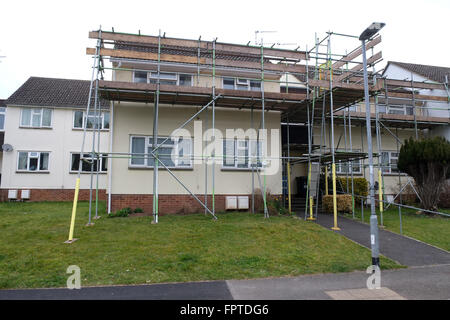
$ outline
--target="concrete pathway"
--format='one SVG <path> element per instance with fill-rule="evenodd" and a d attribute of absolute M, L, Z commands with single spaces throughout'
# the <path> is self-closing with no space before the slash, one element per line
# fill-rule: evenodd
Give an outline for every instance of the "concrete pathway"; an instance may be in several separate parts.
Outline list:
<path fill-rule="evenodd" d="M 125 286 L 97 287 L 83 287 L 79 290 L 55 289 L 0 290 L 0 300 L 51 300 L 55 299 L 62 300 L 101 300 L 105 299 L 122 300 L 130 299 L 141 300 L 287 300 L 367 299 L 435 299 L 446 300 L 450 299 L 450 265 L 414 267 L 404 269 L 381 271 L 381 289 L 370 290 L 366 288 L 366 282 L 369 275 L 364 272 L 357 272 L 333 274 L 322 274 L 293 277 L 247 280 L 238 280 L 164 284 Z"/>
<path fill-rule="evenodd" d="M 419 266 L 443 264 L 450 264 L 450 253 L 444 250 L 411 238 L 394 233 L 384 229 L 379 229 L 380 253 L 389 258 L 396 261 L 405 266 Z M 344 217 L 338 216 L 338 227 L 342 229 L 336 232 L 370 249 L 370 225 Z M 319 214 L 316 222 L 329 230 L 333 225 L 333 215 L 329 214 Z"/>

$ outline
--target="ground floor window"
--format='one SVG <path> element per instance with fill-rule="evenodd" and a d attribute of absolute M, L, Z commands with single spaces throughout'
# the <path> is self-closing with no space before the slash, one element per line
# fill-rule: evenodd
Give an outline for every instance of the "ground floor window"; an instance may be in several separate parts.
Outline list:
<path fill-rule="evenodd" d="M 93 163 L 93 172 L 107 172 L 107 154 L 101 154 L 98 158 L 95 154 L 93 158 L 91 153 L 84 153 L 83 156 L 82 163 L 81 172 L 91 172 L 91 167 Z M 80 153 L 71 153 L 71 164 L 70 171 L 74 172 L 79 170 L 80 158 Z"/>
<path fill-rule="evenodd" d="M 336 165 L 336 174 L 344 174 L 351 173 L 351 172 L 350 168 L 354 174 L 361 174 L 362 172 L 361 162 L 360 158 L 355 160 L 343 162 L 337 162 Z M 353 152 L 360 152 L 360 150 L 358 149 L 354 149 Z M 335 150 L 338 151 L 346 151 L 344 150 Z"/>
<path fill-rule="evenodd" d="M 395 151 L 382 151 L 381 154 L 381 160 L 382 172 L 387 173 L 397 173 L 399 172 L 397 166 L 398 157 L 399 153 Z"/>
<path fill-rule="evenodd" d="M 161 145 L 157 150 L 157 154 L 162 163 L 169 168 L 192 168 L 192 139 L 184 137 L 158 137 L 157 143 L 154 147 L 154 140 L 152 136 L 131 136 L 130 147 L 132 155 L 129 163 L 130 167 L 146 167 L 153 168 L 155 160 L 151 152 L 156 145 Z M 158 166 L 163 167 L 159 162 Z"/>
<path fill-rule="evenodd" d="M 222 161 L 223 168 L 239 168 L 243 169 L 247 168 L 258 167 L 258 168 L 262 167 L 261 159 L 262 157 L 262 141 L 252 140 L 226 139 L 228 140 L 223 140 L 223 163 Z"/>
<path fill-rule="evenodd" d="M 49 152 L 38 152 L 18 151 L 18 158 L 17 171 L 30 172 L 48 171 L 49 165 Z"/>

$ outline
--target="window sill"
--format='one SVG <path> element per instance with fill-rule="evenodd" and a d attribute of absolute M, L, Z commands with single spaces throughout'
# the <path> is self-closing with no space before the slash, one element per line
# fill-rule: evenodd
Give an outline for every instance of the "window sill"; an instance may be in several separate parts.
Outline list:
<path fill-rule="evenodd" d="M 172 171 L 192 171 L 194 170 L 193 167 L 166 167 Z M 128 166 L 128 169 L 131 170 L 152 170 L 155 168 L 151 167 L 144 167 L 132 166 Z M 158 166 L 158 170 L 166 170 L 164 167 L 160 166 Z"/>
<path fill-rule="evenodd" d="M 78 171 L 69 171 L 69 174 L 78 174 Z M 97 173 L 101 174 L 107 174 L 107 172 L 105 171 L 102 171 Z M 81 174 L 91 174 L 91 172 L 81 172 Z M 92 172 L 95 174 L 98 172 L 96 171 Z"/>
<path fill-rule="evenodd" d="M 253 168 L 253 171 L 252 168 L 237 168 L 225 167 L 221 167 L 220 171 L 249 171 L 247 172 L 255 171 L 255 172 L 259 170 L 259 171 L 264 169 L 262 168 Z"/>
<path fill-rule="evenodd" d="M 40 129 L 51 130 L 54 128 L 52 127 L 39 127 L 23 126 L 19 126 L 20 129 Z"/>
<path fill-rule="evenodd" d="M 72 128 L 73 131 L 84 131 L 84 129 L 82 128 Z M 86 131 L 97 131 L 98 129 L 87 128 Z M 100 129 L 100 132 L 109 132 L 109 128 L 107 129 Z"/>
<path fill-rule="evenodd" d="M 48 174 L 51 172 L 47 170 L 48 171 L 36 171 L 20 170 L 16 170 L 15 173 L 24 173 L 39 174 Z"/>

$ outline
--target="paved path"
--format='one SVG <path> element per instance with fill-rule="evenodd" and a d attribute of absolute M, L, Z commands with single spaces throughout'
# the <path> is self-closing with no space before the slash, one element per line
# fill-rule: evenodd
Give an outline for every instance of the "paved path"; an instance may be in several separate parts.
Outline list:
<path fill-rule="evenodd" d="M 47 300 L 56 299 L 86 299 L 112 299 L 123 300 L 127 299 L 144 300 L 233 300 L 289 300 L 330 299 L 340 296 L 349 297 L 349 293 L 384 294 L 386 299 L 450 299 L 450 265 L 412 267 L 407 269 L 387 270 L 381 272 L 381 285 L 384 290 L 366 290 L 366 282 L 369 275 L 364 272 L 356 272 L 332 274 L 322 274 L 293 277 L 247 280 L 214 281 L 204 282 L 126 286 L 96 287 L 81 288 L 80 290 L 54 289 L 0 290 L 0 300 L 28 299 L 32 300 L 41 299 Z"/>
<path fill-rule="evenodd" d="M 450 253 L 444 250 L 413 239 L 389 231 L 384 229 L 379 229 L 379 235 L 380 253 L 389 258 L 396 261 L 405 266 L 419 266 L 445 264 L 450 264 Z M 352 240 L 370 249 L 370 225 L 344 217 L 338 216 L 338 225 L 341 230 L 335 232 L 339 233 Z M 329 214 L 318 214 L 317 223 L 329 229 L 333 226 L 333 215 Z"/>

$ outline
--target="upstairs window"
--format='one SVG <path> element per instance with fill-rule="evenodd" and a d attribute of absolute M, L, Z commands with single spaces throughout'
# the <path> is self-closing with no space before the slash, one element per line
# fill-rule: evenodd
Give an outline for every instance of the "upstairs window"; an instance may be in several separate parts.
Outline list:
<path fill-rule="evenodd" d="M 48 171 L 49 165 L 49 152 L 28 152 L 18 151 L 18 162 L 17 169 L 18 171 L 31 172 Z"/>
<path fill-rule="evenodd" d="M 0 131 L 4 131 L 5 121 L 6 107 L 0 107 Z"/>
<path fill-rule="evenodd" d="M 193 86 L 193 78 L 191 74 L 174 73 L 166 72 L 160 72 L 160 84 L 165 85 Z M 158 80 L 158 72 L 134 71 L 134 83 L 148 83 L 157 84 Z"/>
<path fill-rule="evenodd" d="M 21 116 L 20 125 L 21 127 L 40 128 L 50 128 L 52 123 L 52 109 L 44 108 L 23 108 L 21 111 Z"/>
<path fill-rule="evenodd" d="M 388 105 L 388 106 L 380 104 L 378 107 L 379 113 L 389 114 L 400 115 L 413 115 L 414 113 L 413 108 L 412 106 L 404 105 Z"/>
<path fill-rule="evenodd" d="M 135 71 L 134 74 L 134 82 L 139 83 L 147 83 L 147 72 L 137 71 Z"/>
<path fill-rule="evenodd" d="M 225 77 L 224 79 L 223 77 L 223 88 L 226 89 L 236 90 L 253 91 L 260 91 L 261 89 L 261 82 L 262 81 L 258 80 L 239 78 L 229 78 Z"/>
<path fill-rule="evenodd" d="M 84 128 L 84 123 L 86 123 L 86 129 L 96 129 L 100 128 L 100 130 L 104 130 L 109 129 L 110 123 L 110 112 L 103 112 L 98 116 L 95 111 L 90 111 L 86 118 L 86 112 L 77 110 L 78 111 L 74 111 L 74 117 L 73 128 L 82 129 Z"/>

